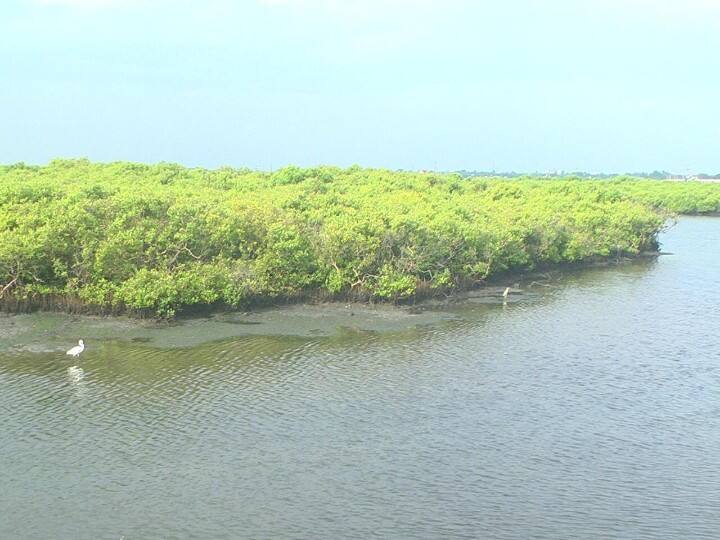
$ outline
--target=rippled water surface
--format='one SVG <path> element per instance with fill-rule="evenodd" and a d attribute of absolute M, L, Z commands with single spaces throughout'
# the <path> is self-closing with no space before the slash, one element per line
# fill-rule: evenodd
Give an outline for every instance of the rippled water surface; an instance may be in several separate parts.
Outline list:
<path fill-rule="evenodd" d="M 664 249 L 675 254 L 622 266 L 555 274 L 524 283 L 506 306 L 484 296 L 426 312 L 380 310 L 376 315 L 298 306 L 282 313 L 228 316 L 164 327 L 43 315 L 2 318 L 0 334 L 0 538 L 64 539 L 235 538 L 493 538 L 502 539 L 617 538 L 719 538 L 720 515 L 720 219 L 685 219 L 663 237 Z M 89 348 L 75 361 L 62 353 L 83 336 Z"/>

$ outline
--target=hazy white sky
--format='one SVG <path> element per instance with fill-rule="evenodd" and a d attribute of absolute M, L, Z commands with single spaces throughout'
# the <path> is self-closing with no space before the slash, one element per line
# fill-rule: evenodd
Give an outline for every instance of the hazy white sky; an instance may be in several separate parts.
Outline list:
<path fill-rule="evenodd" d="M 189 165 L 276 168 L 287 163 L 383 166 L 394 168 L 631 171 L 660 169 L 720 172 L 720 0 L 512 0 L 498 1 L 443 0 L 6 0 L 0 12 L 0 161 L 42 163 L 54 157 L 87 157 L 97 160 L 174 161 Z"/>

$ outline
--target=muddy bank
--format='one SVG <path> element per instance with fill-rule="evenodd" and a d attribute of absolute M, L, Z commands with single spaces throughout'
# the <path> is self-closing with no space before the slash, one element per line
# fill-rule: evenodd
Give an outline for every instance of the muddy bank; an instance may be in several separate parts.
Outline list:
<path fill-rule="evenodd" d="M 565 278 L 588 271 L 619 266 L 643 265 L 655 259 L 658 253 L 632 260 L 601 261 L 498 276 L 482 287 L 402 305 L 384 303 L 334 302 L 299 303 L 271 306 L 244 311 L 218 311 L 201 316 L 188 315 L 169 321 L 121 316 L 100 316 L 41 311 L 21 314 L 0 314 L 0 352 L 62 353 L 81 337 L 88 343 L 100 341 L 117 340 L 161 348 L 180 348 L 242 336 L 264 336 L 326 337 L 368 333 L 385 333 L 398 332 L 462 319 L 462 310 L 480 305 L 494 306 L 533 302 L 554 290 L 562 289 Z M 507 296 L 502 295 L 509 288 Z"/>
<path fill-rule="evenodd" d="M 354 304 L 329 303 L 320 305 L 299 304 L 246 312 L 216 313 L 206 317 L 186 317 L 170 322 L 134 319 L 127 317 L 104 317 L 42 312 L 15 315 L 9 314 L 0 315 L 0 352 L 19 352 L 52 353 L 62 352 L 82 337 L 90 347 L 93 341 L 116 340 L 146 344 L 150 346 L 164 348 L 189 347 L 208 342 L 249 335 L 275 335 L 305 337 L 333 336 L 348 333 L 394 332 L 454 319 L 456 316 L 438 309 L 421 309 L 387 305 L 369 306 Z"/>

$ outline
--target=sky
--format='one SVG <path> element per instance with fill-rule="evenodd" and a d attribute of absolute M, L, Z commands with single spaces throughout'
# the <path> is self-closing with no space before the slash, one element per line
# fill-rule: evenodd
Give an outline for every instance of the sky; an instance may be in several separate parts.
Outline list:
<path fill-rule="evenodd" d="M 58 157 L 85 157 L 99 161 L 177 162 L 189 166 L 276 169 L 287 164 L 385 167 L 395 169 L 628 172 L 662 170 L 720 173 L 720 0 L 241 0 L 3 0 L 0 10 L 0 163 L 44 163 Z"/>

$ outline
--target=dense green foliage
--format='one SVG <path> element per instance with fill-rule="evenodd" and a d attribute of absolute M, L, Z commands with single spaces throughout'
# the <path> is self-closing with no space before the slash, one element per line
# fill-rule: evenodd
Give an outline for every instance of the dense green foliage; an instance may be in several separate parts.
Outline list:
<path fill-rule="evenodd" d="M 217 305 L 240 306 L 259 301 L 307 296 L 373 298 L 396 300 L 470 286 L 502 271 L 626 254 L 656 247 L 656 235 L 667 218 L 662 209 L 678 212 L 708 212 L 720 209 L 720 186 L 696 183 L 672 183 L 622 178 L 614 181 L 461 178 L 456 175 L 393 172 L 385 170 L 286 167 L 274 173 L 232 169 L 189 169 L 173 164 L 145 165 L 129 163 L 93 164 L 85 160 L 57 160 L 42 168 L 19 164 L 0 168 L 0 303 L 32 306 L 42 299 L 61 298 L 66 309 L 74 306 L 95 311 L 126 311 L 167 317 L 189 306 Z"/>

